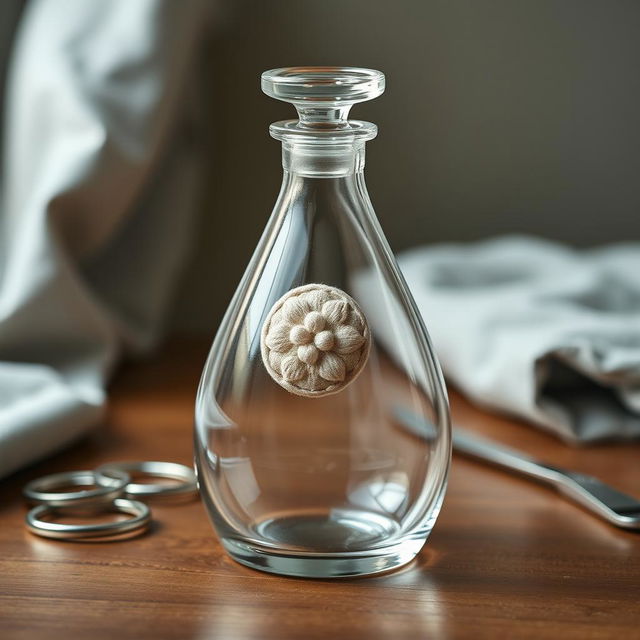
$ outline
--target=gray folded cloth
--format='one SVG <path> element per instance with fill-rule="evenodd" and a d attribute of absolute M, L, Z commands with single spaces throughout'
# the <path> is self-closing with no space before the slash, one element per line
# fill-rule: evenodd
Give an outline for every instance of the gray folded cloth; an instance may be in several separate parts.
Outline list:
<path fill-rule="evenodd" d="M 579 251 L 546 241 L 521 237 L 507 237 L 471 245 L 450 245 L 414 249 L 400 255 L 398 260 L 427 326 L 447 378 L 475 402 L 531 421 L 571 443 L 640 437 L 640 243 Z"/>
<path fill-rule="evenodd" d="M 168 0 L 58 0 L 26 3 L 12 48 L 0 48 L 1 55 L 9 56 L 3 131 L 0 206 L 0 478 L 66 445 L 100 423 L 106 404 L 106 383 L 120 355 L 148 350 L 160 335 L 174 285 L 188 254 L 200 179 L 194 89 L 193 67 L 211 8 L 206 0 L 175 2 Z M 10 5 L 0 7 L 0 18 Z"/>

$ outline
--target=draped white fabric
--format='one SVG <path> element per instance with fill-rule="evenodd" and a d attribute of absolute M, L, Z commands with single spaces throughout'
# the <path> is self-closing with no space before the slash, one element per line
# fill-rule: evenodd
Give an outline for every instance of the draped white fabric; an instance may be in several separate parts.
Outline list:
<path fill-rule="evenodd" d="M 522 237 L 509 237 L 471 245 L 451 245 L 416 249 L 400 255 L 399 262 L 432 337 L 446 376 L 476 402 L 530 420 L 572 443 L 611 438 L 640 438 L 640 244 L 636 243 L 582 251 L 573 250 L 554 243 Z"/>
<path fill-rule="evenodd" d="M 187 253 L 196 203 L 199 167 L 194 91 L 198 91 L 193 69 L 211 4 L 205 0 L 40 0 L 26 3 L 12 47 L 0 50 L 10 55 L 5 88 L 0 223 L 0 477 L 59 448 L 100 422 L 105 405 L 105 383 L 121 352 L 147 350 L 159 336 L 170 295 Z"/>

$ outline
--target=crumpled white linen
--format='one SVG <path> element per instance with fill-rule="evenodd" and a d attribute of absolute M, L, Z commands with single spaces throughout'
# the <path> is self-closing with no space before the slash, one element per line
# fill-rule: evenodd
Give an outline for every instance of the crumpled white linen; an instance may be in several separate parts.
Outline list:
<path fill-rule="evenodd" d="M 0 477 L 63 446 L 99 423 L 104 411 L 106 381 L 121 352 L 147 350 L 157 341 L 171 291 L 187 253 L 196 203 L 199 168 L 197 137 L 190 132 L 197 121 L 193 111 L 194 63 L 210 9 L 207 0 L 40 0 L 27 3 L 20 20 L 9 63 L 5 92 L 0 220 Z"/>
<path fill-rule="evenodd" d="M 410 250 L 399 255 L 400 265 L 427 326 L 446 377 L 475 402 L 531 421 L 571 443 L 640 436 L 640 244 L 634 243 L 581 251 L 543 240 L 511 236 L 469 245 L 444 245 Z"/>

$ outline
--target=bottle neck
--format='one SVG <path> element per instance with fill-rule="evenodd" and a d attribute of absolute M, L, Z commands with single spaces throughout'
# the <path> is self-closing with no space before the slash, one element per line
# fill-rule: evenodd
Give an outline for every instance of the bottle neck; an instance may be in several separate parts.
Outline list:
<path fill-rule="evenodd" d="M 311 144 L 298 142 L 282 141 L 282 159 L 283 169 L 287 172 L 305 177 L 320 178 L 338 178 L 348 176 L 363 172 L 365 161 L 365 143 L 360 141 L 341 144 L 324 145 L 316 143 Z"/>

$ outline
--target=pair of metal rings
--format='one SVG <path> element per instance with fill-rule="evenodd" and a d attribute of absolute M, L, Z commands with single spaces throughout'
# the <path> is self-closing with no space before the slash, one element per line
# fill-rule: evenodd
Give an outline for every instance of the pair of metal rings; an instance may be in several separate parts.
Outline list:
<path fill-rule="evenodd" d="M 164 496 L 192 496 L 197 493 L 196 477 L 192 469 L 176 463 L 148 461 L 144 462 L 126 462 L 105 464 L 93 471 L 74 471 L 49 475 L 28 483 L 23 490 L 23 494 L 30 503 L 37 505 L 29 511 L 26 517 L 26 526 L 31 532 L 41 536 L 59 539 L 79 539 L 83 538 L 113 536 L 145 528 L 150 523 L 151 511 L 146 504 L 133 498 L 141 499 Z M 76 513 L 80 510 L 90 510 L 94 512 L 115 512 L 134 516 L 125 520 L 94 524 L 69 524 L 52 521 L 46 518 L 61 512 Z M 130 473 L 140 474 L 154 478 L 170 479 L 171 483 L 132 483 Z M 92 488 L 64 492 L 58 490 L 73 486 L 83 486 Z"/>

